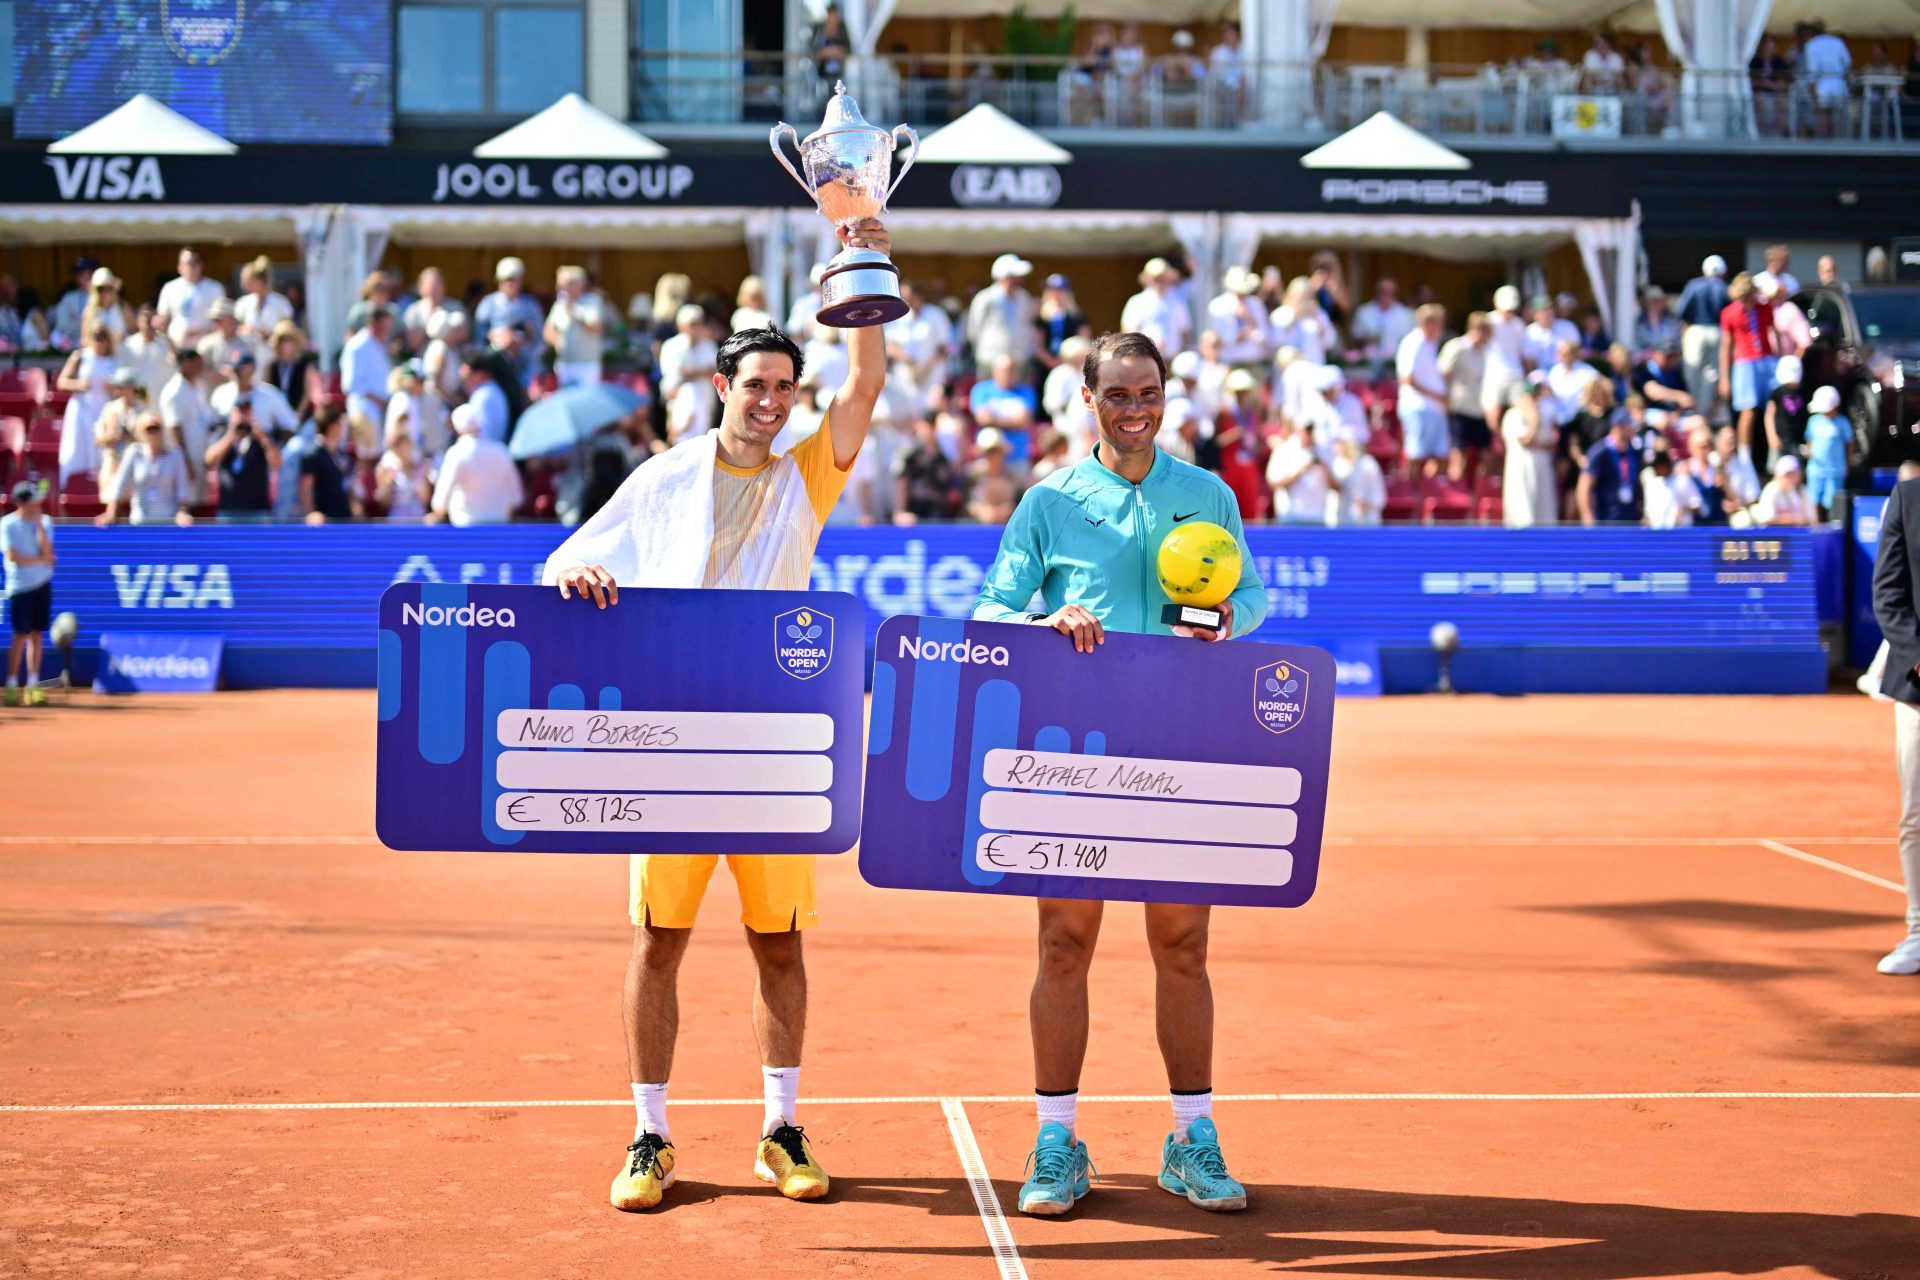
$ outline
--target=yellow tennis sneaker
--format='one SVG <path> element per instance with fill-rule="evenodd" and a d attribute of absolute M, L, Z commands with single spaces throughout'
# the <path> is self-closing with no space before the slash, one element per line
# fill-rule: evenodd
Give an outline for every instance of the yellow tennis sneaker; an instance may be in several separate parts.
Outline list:
<path fill-rule="evenodd" d="M 829 1176 L 814 1158 L 801 1127 L 789 1124 L 780 1126 L 760 1143 L 754 1169 L 755 1176 L 765 1182 L 775 1185 L 783 1196 L 796 1200 L 810 1200 L 825 1196 L 829 1189 Z"/>
<path fill-rule="evenodd" d="M 659 1204 L 666 1188 L 674 1181 L 675 1156 L 673 1146 L 656 1133 L 645 1132 L 628 1149 L 627 1161 L 611 1185 L 610 1202 L 617 1209 L 631 1212 L 649 1209 Z"/>

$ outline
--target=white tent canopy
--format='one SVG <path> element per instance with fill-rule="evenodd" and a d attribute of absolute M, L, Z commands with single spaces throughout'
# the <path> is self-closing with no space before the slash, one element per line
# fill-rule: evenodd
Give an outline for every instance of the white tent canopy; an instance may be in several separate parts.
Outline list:
<path fill-rule="evenodd" d="M 49 154 L 129 155 L 136 156 L 178 155 L 232 155 L 239 149 L 235 144 L 178 113 L 150 95 L 141 93 L 95 122 L 47 146 Z"/>
<path fill-rule="evenodd" d="M 989 103 L 982 103 L 923 139 L 914 159 L 935 163 L 1017 165 L 1024 164 L 1063 164 L 1071 161 L 1071 154 L 1014 120 Z"/>
<path fill-rule="evenodd" d="M 80 240 L 104 243 L 145 244 L 155 242 L 231 241 L 291 242 L 301 209 L 293 206 L 144 204 L 0 204 L 0 244 L 61 244 Z"/>
<path fill-rule="evenodd" d="M 669 154 L 665 147 L 598 108 L 576 93 L 568 93 L 549 107 L 474 148 L 473 155 L 485 159 L 591 159 L 658 160 Z"/>
<path fill-rule="evenodd" d="M 1470 160 L 1382 110 L 1345 133 L 1303 156 L 1300 163 L 1309 169 L 1463 170 L 1473 167 Z"/>

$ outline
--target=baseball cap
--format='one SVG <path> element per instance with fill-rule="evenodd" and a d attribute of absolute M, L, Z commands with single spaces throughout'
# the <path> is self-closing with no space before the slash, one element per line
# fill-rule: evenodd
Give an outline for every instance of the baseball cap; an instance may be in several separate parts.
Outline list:
<path fill-rule="evenodd" d="M 40 500 L 41 496 L 39 484 L 31 480 L 22 480 L 14 485 L 12 491 L 12 497 L 15 504 Z"/>
<path fill-rule="evenodd" d="M 1702 274 L 1706 276 L 1724 276 L 1728 270 L 1726 260 L 1721 255 L 1715 254 L 1709 256 L 1703 260 L 1701 267 Z"/>
<path fill-rule="evenodd" d="M 120 286 L 121 282 L 109 267 L 102 266 L 94 269 L 90 277 L 90 284 L 94 287 Z"/>
<path fill-rule="evenodd" d="M 1064 274 L 1054 273 L 1045 278 L 1045 288 L 1062 290 L 1070 288 L 1070 281 Z"/>
<path fill-rule="evenodd" d="M 97 260 L 89 256 L 80 256 L 73 262 L 73 273 L 94 271 L 100 265 Z"/>
<path fill-rule="evenodd" d="M 229 353 L 226 362 L 229 367 L 251 366 L 256 364 L 256 357 L 252 350 L 240 346 Z"/>
<path fill-rule="evenodd" d="M 1519 289 L 1512 285 L 1504 285 L 1496 290 L 1494 296 L 1494 305 L 1496 309 L 1503 311 L 1517 311 L 1520 305 L 1521 297 Z"/>
<path fill-rule="evenodd" d="M 1257 389 L 1259 385 L 1258 379 L 1249 371 L 1245 369 L 1236 369 L 1226 378 L 1225 389 L 1230 393 L 1240 393 Z"/>
<path fill-rule="evenodd" d="M 1761 271 L 1753 276 L 1752 281 L 1755 288 L 1763 297 L 1770 295 L 1781 287 L 1779 278 L 1770 271 Z"/>
<path fill-rule="evenodd" d="M 996 450 L 1004 450 L 1008 447 L 1004 435 L 998 428 L 989 426 L 980 430 L 976 436 L 975 441 L 976 451 L 983 453 Z"/>
<path fill-rule="evenodd" d="M 1172 37 L 1172 45 L 1177 48 L 1190 49 L 1195 46 L 1195 38 L 1190 31 L 1183 29 L 1175 31 Z"/>
<path fill-rule="evenodd" d="M 1784 454 L 1774 460 L 1771 470 L 1775 476 L 1798 472 L 1802 469 L 1798 458 L 1791 454 Z"/>
<path fill-rule="evenodd" d="M 992 278 L 996 280 L 1012 277 L 1024 277 L 1032 271 L 1032 264 L 1016 255 L 1010 253 L 1001 255 L 994 260 L 991 269 Z"/>
<path fill-rule="evenodd" d="M 1537 294 L 1532 297 L 1529 304 L 1529 309 L 1536 311 L 1543 309 L 1550 309 L 1555 305 L 1552 297 L 1546 294 Z"/>
<path fill-rule="evenodd" d="M 511 279 L 519 279 L 525 277 L 525 264 L 521 258 L 513 256 L 500 258 L 497 264 L 495 273 L 496 281 Z"/>
<path fill-rule="evenodd" d="M 1147 261 L 1141 274 L 1143 279 L 1152 279 L 1172 272 L 1171 264 L 1163 257 L 1156 256 Z"/>
<path fill-rule="evenodd" d="M 1196 378 L 1201 370 L 1202 362 L 1198 352 L 1190 350 L 1184 350 L 1175 355 L 1170 364 L 1170 371 L 1173 377 L 1189 380 Z"/>
<path fill-rule="evenodd" d="M 1799 356 L 1786 355 L 1779 358 L 1776 366 L 1775 377 L 1776 384 L 1791 384 L 1800 382 L 1805 373 L 1802 360 Z"/>
<path fill-rule="evenodd" d="M 129 366 L 121 366 L 115 368 L 109 376 L 108 385 L 115 388 L 133 387 L 141 385 L 137 371 Z"/>
<path fill-rule="evenodd" d="M 469 402 L 455 407 L 450 416 L 454 431 L 458 434 L 477 434 L 482 430 L 483 424 L 476 407 Z"/>
<path fill-rule="evenodd" d="M 1827 414 L 1839 409 L 1841 397 L 1837 388 L 1830 385 L 1818 387 L 1812 394 L 1808 403 L 1809 408 L 1813 413 Z"/>
<path fill-rule="evenodd" d="M 1260 277 L 1248 268 L 1237 265 L 1229 268 L 1223 275 L 1222 285 L 1229 292 L 1241 295 L 1247 295 L 1257 291 L 1260 281 Z"/>
<path fill-rule="evenodd" d="M 235 310 L 232 301 L 223 297 L 215 302 L 210 309 L 210 317 L 215 318 L 229 318 L 235 316 Z"/>

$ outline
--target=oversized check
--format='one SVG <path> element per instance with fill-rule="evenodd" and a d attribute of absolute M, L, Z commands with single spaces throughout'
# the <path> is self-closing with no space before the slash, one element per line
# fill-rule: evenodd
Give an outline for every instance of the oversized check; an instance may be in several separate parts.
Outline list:
<path fill-rule="evenodd" d="M 548 587 L 403 583 L 385 591 L 379 611 L 376 830 L 395 849 L 551 852 L 836 854 L 851 849 L 858 835 L 861 777 L 864 608 L 852 595 L 813 592 L 621 590 L 618 603 L 604 610 Z"/>
<path fill-rule="evenodd" d="M 1315 648 L 1114 633 L 1093 654 L 1076 653 L 1068 637 L 1038 626 L 895 616 L 881 625 L 874 671 L 860 865 L 863 878 L 876 886 L 1056 897 L 1297 907 L 1315 890 L 1325 808 L 1336 678 L 1332 655 Z"/>

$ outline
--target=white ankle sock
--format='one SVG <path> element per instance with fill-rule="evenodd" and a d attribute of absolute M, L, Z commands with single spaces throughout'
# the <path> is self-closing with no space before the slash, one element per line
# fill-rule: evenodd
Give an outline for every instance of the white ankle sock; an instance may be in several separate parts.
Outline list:
<path fill-rule="evenodd" d="M 769 1136 L 781 1125 L 795 1123 L 800 1072 L 800 1066 L 774 1067 L 762 1065 L 764 1106 L 763 1123 L 763 1138 Z"/>
<path fill-rule="evenodd" d="M 637 1111 L 637 1122 L 634 1140 L 638 1141 L 644 1132 L 654 1132 L 670 1143 L 671 1137 L 666 1115 L 666 1109 L 668 1086 L 667 1082 L 649 1083 L 631 1082 L 631 1088 Z"/>
<path fill-rule="evenodd" d="M 1036 1104 L 1038 1119 L 1041 1124 L 1058 1123 L 1065 1127 L 1071 1134 L 1075 1132 L 1077 1113 L 1077 1091 L 1060 1094 L 1036 1093 Z"/>
<path fill-rule="evenodd" d="M 1187 1130 L 1193 1120 L 1203 1117 L 1210 1117 L 1212 1095 L 1210 1090 L 1196 1092 L 1170 1092 L 1174 1121 L 1174 1131 L 1177 1141 L 1183 1143 L 1187 1142 Z"/>

